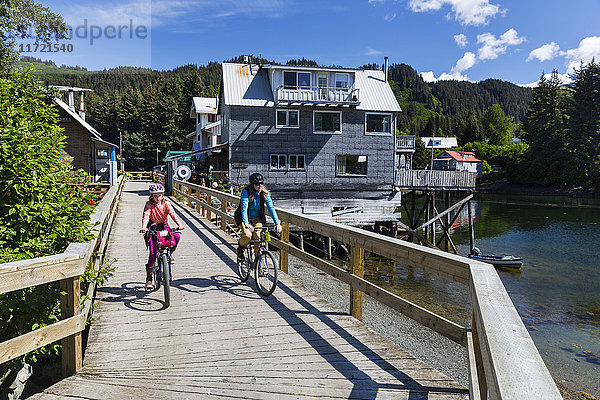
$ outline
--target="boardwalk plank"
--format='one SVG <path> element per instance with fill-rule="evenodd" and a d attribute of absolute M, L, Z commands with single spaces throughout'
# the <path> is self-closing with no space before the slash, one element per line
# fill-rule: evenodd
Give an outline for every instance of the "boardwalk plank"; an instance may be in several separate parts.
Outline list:
<path fill-rule="evenodd" d="M 283 273 L 276 292 L 266 299 L 258 295 L 252 281 L 241 284 L 235 273 L 233 240 L 185 207 L 174 206 L 186 226 L 176 256 L 170 308 L 163 309 L 162 290 L 150 293 L 144 292 L 146 250 L 140 234 L 136 235 L 147 195 L 145 183 L 129 182 L 125 188 L 110 239 L 107 258 L 117 259 L 115 275 L 97 293 L 95 321 L 91 328 L 82 372 L 56 384 L 34 398 L 55 400 L 59 398 L 88 399 L 122 398 L 135 399 L 159 398 L 178 399 L 200 398 L 267 399 L 329 398 L 334 399 L 468 399 L 466 390 L 447 377 L 418 360 L 295 282 Z"/>

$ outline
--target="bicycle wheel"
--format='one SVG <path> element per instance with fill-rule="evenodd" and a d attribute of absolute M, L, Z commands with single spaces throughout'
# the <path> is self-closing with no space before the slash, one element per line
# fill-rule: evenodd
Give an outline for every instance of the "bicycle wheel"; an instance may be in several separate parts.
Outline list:
<path fill-rule="evenodd" d="M 246 282 L 249 278 L 250 274 L 250 261 L 251 253 L 249 247 L 244 250 L 244 259 L 240 261 L 238 258 L 237 265 L 238 274 L 242 282 Z"/>
<path fill-rule="evenodd" d="M 264 296 L 269 296 L 275 290 L 278 279 L 278 266 L 274 256 L 268 251 L 263 251 L 261 253 L 256 266 L 255 267 L 255 280 L 259 293 Z"/>
<path fill-rule="evenodd" d="M 165 308 L 170 306 L 170 302 L 170 271 L 169 273 L 170 268 L 168 256 L 167 254 L 162 254 L 161 259 L 162 257 L 162 281 L 164 293 L 165 303 Z"/>

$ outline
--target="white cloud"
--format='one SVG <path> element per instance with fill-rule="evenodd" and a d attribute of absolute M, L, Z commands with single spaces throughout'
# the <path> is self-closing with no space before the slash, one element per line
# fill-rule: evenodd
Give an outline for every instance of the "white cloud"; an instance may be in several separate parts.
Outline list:
<path fill-rule="evenodd" d="M 448 80 L 467 81 L 469 80 L 467 76 L 459 73 L 443 73 L 437 78 L 435 78 L 433 71 L 428 71 L 426 72 L 421 72 L 420 75 L 425 82 L 435 82 L 444 80 Z"/>
<path fill-rule="evenodd" d="M 434 75 L 433 71 L 429 71 L 425 72 L 421 72 L 420 75 L 425 82 L 436 82 L 437 80 Z"/>
<path fill-rule="evenodd" d="M 129 25 L 130 21 L 135 25 L 144 25 L 148 26 L 151 22 L 151 0 L 133 0 L 135 1 L 116 3 L 104 3 L 98 6 L 94 6 L 89 4 L 83 5 L 79 5 L 75 4 L 68 9 L 61 13 L 65 20 L 65 22 L 73 28 L 77 26 L 83 25 L 87 19 L 87 25 L 110 26 Z"/>
<path fill-rule="evenodd" d="M 590 62 L 594 57 L 598 63 L 600 60 L 600 36 L 591 36 L 580 41 L 578 48 L 567 50 L 566 53 L 567 73 L 572 73 L 574 69 L 580 67 L 581 61 L 585 64 Z"/>
<path fill-rule="evenodd" d="M 512 28 L 508 30 L 498 38 L 494 35 L 490 33 L 481 34 L 477 36 L 477 43 L 482 45 L 478 51 L 478 58 L 481 60 L 492 59 L 496 59 L 500 54 L 504 54 L 507 50 L 508 46 L 512 46 L 520 44 L 524 42 L 526 38 L 518 37 L 517 31 Z"/>
<path fill-rule="evenodd" d="M 199 22 L 230 17 L 238 15 L 265 15 L 275 18 L 279 17 L 287 11 L 281 0 L 263 0 L 250 2 L 241 0 L 220 0 L 216 2 L 213 0 L 152 0 L 152 20 L 153 26 L 170 25 L 175 25 L 180 28 L 183 20 L 191 25 Z"/>
<path fill-rule="evenodd" d="M 371 4 L 384 3 L 385 0 L 368 0 L 368 3 Z"/>
<path fill-rule="evenodd" d="M 537 58 L 541 62 L 550 60 L 560 55 L 564 55 L 564 53 L 560 51 L 560 46 L 554 42 L 551 42 L 531 51 L 526 61 L 530 61 Z"/>
<path fill-rule="evenodd" d="M 367 53 L 366 51 L 365 55 L 378 55 L 383 54 L 382 51 L 376 50 L 372 48 L 368 47 L 367 48 Z"/>
<path fill-rule="evenodd" d="M 498 14 L 503 12 L 498 5 L 490 4 L 488 0 L 410 0 L 409 6 L 413 12 L 420 12 L 435 11 L 439 10 L 445 5 L 450 5 L 454 14 L 455 19 L 462 25 L 484 25 L 488 23 L 488 19 Z"/>
<path fill-rule="evenodd" d="M 389 13 L 391 14 L 386 14 L 384 18 L 385 21 L 389 22 L 393 20 L 396 16 L 398 14 L 394 13 Z"/>
<path fill-rule="evenodd" d="M 445 80 L 467 81 L 469 80 L 467 76 L 459 73 L 453 73 L 449 74 L 447 73 L 443 73 L 438 77 L 438 81 Z"/>
<path fill-rule="evenodd" d="M 559 77 L 563 85 L 571 84 L 572 80 L 568 74 L 558 74 Z M 518 86 L 533 88 L 537 87 L 538 86 L 539 80 L 538 81 L 526 84 L 518 84 Z M 552 74 L 548 73 L 549 74 L 544 74 L 545 79 L 550 79 L 550 78 Z"/>
<path fill-rule="evenodd" d="M 454 35 L 454 38 L 459 47 L 464 47 L 469 43 L 465 34 L 457 34 L 459 35 Z"/>
<path fill-rule="evenodd" d="M 451 74 L 455 75 L 459 74 L 472 67 L 477 62 L 476 55 L 471 52 L 466 52 L 462 58 L 458 60 L 455 66 L 451 70 Z"/>

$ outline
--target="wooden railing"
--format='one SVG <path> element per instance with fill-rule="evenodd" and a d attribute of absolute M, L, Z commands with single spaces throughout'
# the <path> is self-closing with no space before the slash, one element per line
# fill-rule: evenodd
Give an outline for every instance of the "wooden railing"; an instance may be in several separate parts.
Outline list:
<path fill-rule="evenodd" d="M 316 87 L 307 87 L 287 88 L 281 86 L 277 88 L 275 99 L 276 103 L 325 103 L 348 104 L 360 105 L 359 98 L 359 88 Z"/>
<path fill-rule="evenodd" d="M 69 375 L 79 370 L 82 366 L 83 353 L 82 334 L 91 309 L 91 302 L 96 284 L 89 285 L 82 309 L 81 305 L 80 278 L 88 267 L 98 271 L 108 240 L 110 230 L 117 210 L 118 201 L 125 178 L 120 177 L 117 184 L 108 191 L 91 216 L 91 223 L 93 227 L 94 239 L 84 243 L 71 243 L 62 254 L 0 264 L 0 293 L 5 293 L 52 282 L 59 281 L 62 293 L 60 302 L 62 320 L 12 339 L 0 343 L 0 364 L 18 357 L 41 347 L 62 339 L 62 369 L 64 375 Z"/>
<path fill-rule="evenodd" d="M 398 136 L 397 139 L 397 146 L 396 144 L 397 149 L 408 150 L 412 149 L 413 151 L 415 148 L 415 136 Z"/>
<path fill-rule="evenodd" d="M 476 174 L 472 172 L 460 171 L 424 170 L 399 170 L 397 176 L 395 185 L 400 188 L 421 189 L 435 189 L 439 190 L 466 189 L 474 189 L 476 181 Z"/>
<path fill-rule="evenodd" d="M 272 239 L 271 243 L 280 249 L 280 268 L 287 273 L 289 254 L 311 264 L 317 268 L 350 285 L 350 313 L 362 321 L 362 294 L 366 294 L 439 333 L 466 347 L 468 355 L 471 399 L 563 399 L 493 266 L 470 259 L 370 232 L 354 227 L 316 220 L 306 216 L 277 209 L 283 228 L 280 240 Z M 408 301 L 362 278 L 365 250 L 469 286 L 473 307 L 472 329 L 467 329 L 424 308 Z M 226 231 L 231 231 L 235 223 L 231 213 L 239 202 L 239 197 L 186 182 L 175 180 L 174 194 L 183 196 L 191 207 Z M 289 243 L 289 228 L 291 224 L 347 244 L 351 246 L 350 271 L 346 270 L 301 250 Z"/>

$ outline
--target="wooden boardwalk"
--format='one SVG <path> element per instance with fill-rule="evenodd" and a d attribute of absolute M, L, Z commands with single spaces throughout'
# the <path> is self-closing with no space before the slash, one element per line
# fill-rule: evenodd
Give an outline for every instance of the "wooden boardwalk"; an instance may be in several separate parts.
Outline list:
<path fill-rule="evenodd" d="M 147 183 L 130 182 L 125 185 L 106 257 L 117 259 L 115 276 L 98 290 L 95 310 L 82 371 L 56 384 L 33 398 L 40 399 L 149 399 L 231 398 L 244 399 L 286 399 L 309 398 L 358 399 L 468 399 L 467 390 L 367 328 L 363 324 L 332 306 L 283 274 L 273 296 L 264 298 L 257 294 L 252 277 L 248 283 L 241 284 L 235 272 L 234 240 L 187 208 L 175 207 L 186 227 L 175 255 L 170 307 L 164 310 L 162 291 L 147 294 L 143 288 L 147 253 L 139 229 L 143 205 L 147 198 Z"/>

